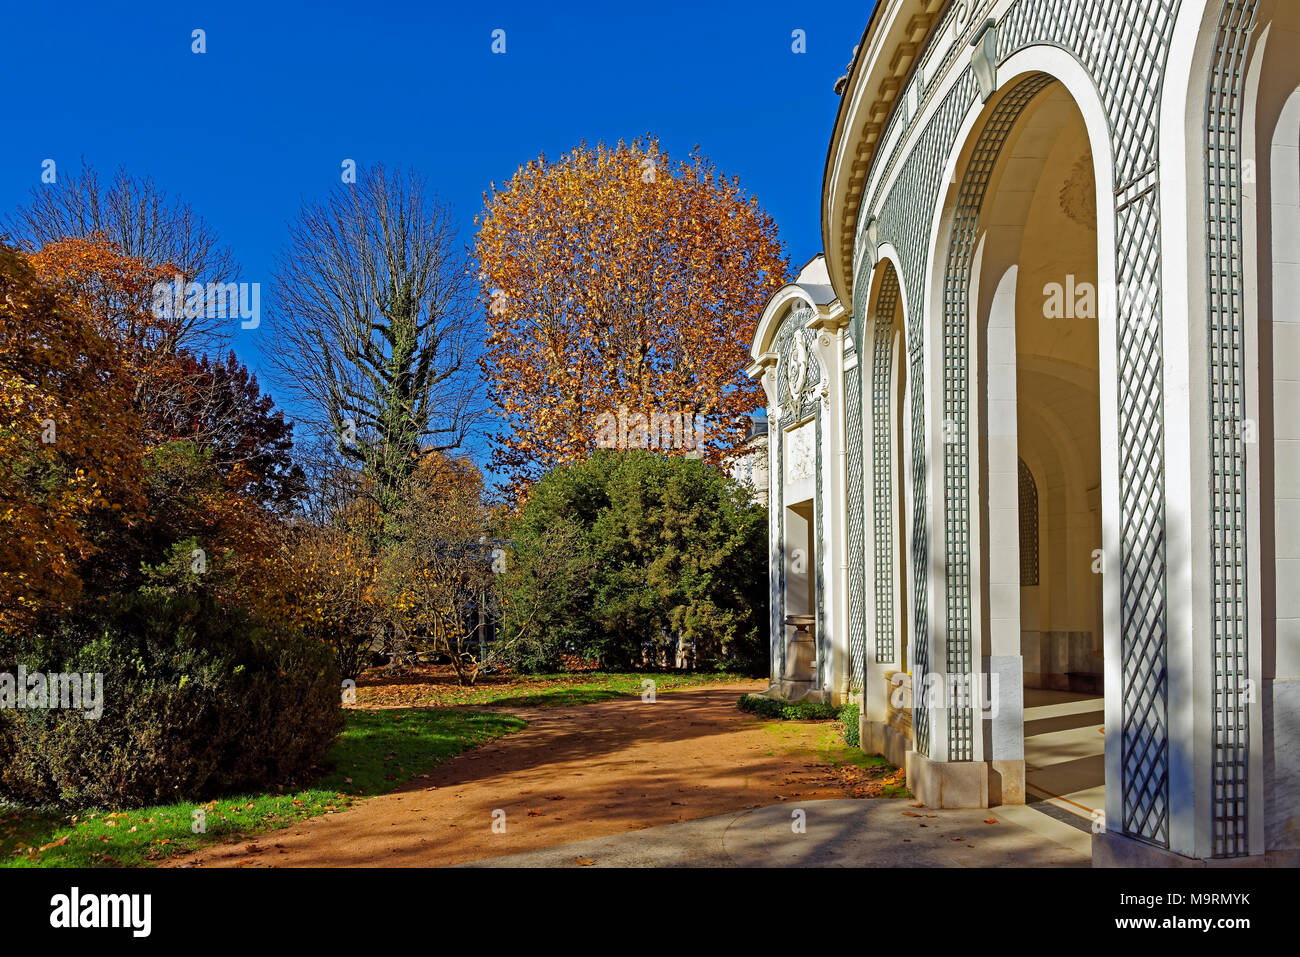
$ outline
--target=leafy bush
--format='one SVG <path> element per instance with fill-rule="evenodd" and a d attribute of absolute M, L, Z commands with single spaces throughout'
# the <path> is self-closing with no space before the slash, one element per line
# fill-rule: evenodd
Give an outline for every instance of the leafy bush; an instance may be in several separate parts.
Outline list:
<path fill-rule="evenodd" d="M 856 747 L 860 746 L 860 706 L 854 702 L 843 706 L 840 716 L 845 741 L 848 745 Z"/>
<path fill-rule="evenodd" d="M 737 705 L 739 709 L 765 718 L 781 720 L 828 720 L 835 719 L 841 715 L 841 707 L 828 703 L 806 702 L 792 703 L 749 694 L 740 697 Z"/>
<path fill-rule="evenodd" d="M 692 668 L 767 673 L 767 509 L 751 502 L 745 489 L 718 470 L 699 460 L 660 456 L 645 450 L 602 450 L 583 462 L 553 470 L 537 482 L 508 532 L 513 544 L 511 567 L 503 582 L 504 634 L 513 638 L 510 663 L 521 670 L 554 668 L 561 650 L 596 660 L 602 668 L 617 670 L 650 666 L 676 666 L 680 658 Z"/>
<path fill-rule="evenodd" d="M 201 799 L 304 780 L 317 767 L 341 730 L 340 684 L 329 648 L 289 631 L 270 633 L 241 610 L 221 606 L 204 594 L 168 594 L 145 590 L 110 601 L 98 614 L 81 613 L 25 640 L 0 663 L 0 671 L 55 672 L 97 673 L 103 676 L 102 717 L 89 721 L 77 710 L 0 710 L 0 797 L 19 803 L 122 807 Z"/>

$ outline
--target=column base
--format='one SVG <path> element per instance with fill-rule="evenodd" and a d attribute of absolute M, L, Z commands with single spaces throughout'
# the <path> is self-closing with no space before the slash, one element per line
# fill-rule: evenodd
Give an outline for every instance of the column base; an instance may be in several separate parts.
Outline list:
<path fill-rule="evenodd" d="M 906 777 L 909 789 L 924 804 L 933 808 L 989 808 L 989 765 L 983 761 L 960 762 L 944 762 L 934 761 L 916 751 L 908 751 L 905 760 Z"/>
<path fill-rule="evenodd" d="M 1025 801 L 1025 760 L 994 760 L 990 762 L 989 787 L 989 806 L 1010 805 L 1023 805 Z"/>
<path fill-rule="evenodd" d="M 1095 833 L 1092 838 L 1092 867 L 1162 868 L 1227 868 L 1296 867 L 1300 862 L 1300 851 L 1275 851 L 1242 857 L 1202 859 L 1192 858 L 1115 833 Z"/>
<path fill-rule="evenodd" d="M 824 690 L 814 688 L 811 681 L 796 681 L 782 678 L 773 683 L 757 696 L 765 697 L 790 703 L 799 703 L 803 702 L 823 704 L 829 700 L 829 694 Z"/>
<path fill-rule="evenodd" d="M 868 754 L 878 754 L 897 767 L 904 767 L 912 743 L 905 733 L 892 726 L 880 721 L 871 720 L 863 716 L 860 720 L 860 744 L 863 751 Z"/>

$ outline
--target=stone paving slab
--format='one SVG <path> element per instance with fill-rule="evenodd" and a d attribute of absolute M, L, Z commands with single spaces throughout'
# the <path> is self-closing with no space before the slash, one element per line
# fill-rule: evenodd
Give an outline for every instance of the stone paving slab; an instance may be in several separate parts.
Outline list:
<path fill-rule="evenodd" d="M 1090 867 L 1090 856 L 998 815 L 1001 809 L 941 810 L 911 807 L 908 801 L 885 799 L 843 799 L 785 803 L 494 858 L 465 865 L 473 867 L 993 867 Z M 805 833 L 794 832 L 795 810 L 804 811 Z"/>

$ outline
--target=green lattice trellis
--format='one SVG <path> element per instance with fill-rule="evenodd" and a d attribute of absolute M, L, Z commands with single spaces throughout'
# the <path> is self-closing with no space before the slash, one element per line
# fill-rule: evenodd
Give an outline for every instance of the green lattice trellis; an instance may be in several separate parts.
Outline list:
<path fill-rule="evenodd" d="M 1120 577 L 1121 670 L 1124 676 L 1120 737 L 1123 801 L 1122 830 L 1130 836 L 1168 846 L 1167 610 L 1165 574 L 1161 320 L 1158 294 L 1153 300 L 1121 296 L 1116 333 L 1118 369 L 1121 558 Z M 997 25 L 998 62 L 1035 43 L 1056 46 L 1073 55 L 1092 76 L 1108 118 L 1115 179 L 1117 276 L 1122 288 L 1159 289 L 1159 184 L 1156 178 L 1159 90 L 1178 3 L 1168 0 L 1018 0 Z M 931 115 L 926 113 L 933 78 L 947 73 L 944 67 L 913 76 L 896 101 L 921 104 L 905 116 L 897 109 L 881 142 L 895 144 L 887 169 L 897 168 L 897 177 L 876 176 L 877 192 L 860 216 L 859 229 L 874 215 L 879 236 L 898 250 L 909 304 L 908 339 L 913 371 L 913 458 L 915 515 L 912 542 L 916 601 L 915 668 L 929 666 L 926 614 L 925 428 L 922 393 L 925 269 L 929 227 L 938 200 L 943 162 L 954 146 L 958 127 L 976 102 L 977 85 L 970 67 L 963 69 Z M 917 709 L 917 748 L 930 753 L 926 709 Z M 949 56 L 953 56 L 980 21 L 974 17 Z M 961 545 L 945 528 L 945 548 Z M 945 461 L 945 479 L 960 483 L 969 478 L 948 474 Z M 914 143 L 910 134 L 928 116 Z"/>

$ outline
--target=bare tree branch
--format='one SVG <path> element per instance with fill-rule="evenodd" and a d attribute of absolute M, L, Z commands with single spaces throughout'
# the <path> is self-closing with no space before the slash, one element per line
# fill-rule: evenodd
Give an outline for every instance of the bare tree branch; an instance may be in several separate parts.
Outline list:
<path fill-rule="evenodd" d="M 340 184 L 323 202 L 305 204 L 290 228 L 289 244 L 276 262 L 277 300 L 271 325 L 271 358 L 283 388 L 290 390 L 305 408 L 300 420 L 322 436 L 333 436 L 343 456 L 378 479 L 381 494 L 397 489 L 422 455 L 460 448 L 485 410 L 477 361 L 483 331 L 474 309 L 464 253 L 458 248 L 450 211 L 427 192 L 425 181 L 416 174 L 377 166 L 359 172 L 355 185 Z"/>
<path fill-rule="evenodd" d="M 95 169 L 83 161 L 79 174 L 60 173 L 57 182 L 32 187 L 30 204 L 18 208 L 0 229 L 21 247 L 33 252 L 59 239 L 103 237 L 128 255 L 152 267 L 167 267 L 191 282 L 232 282 L 239 272 L 231 250 L 220 242 L 215 230 L 188 204 L 163 192 L 150 177 L 138 178 L 119 168 L 108 183 L 102 182 Z M 226 320 L 200 315 L 185 318 L 178 336 L 178 344 L 200 353 L 218 348 L 226 342 L 231 330 L 225 327 Z"/>

